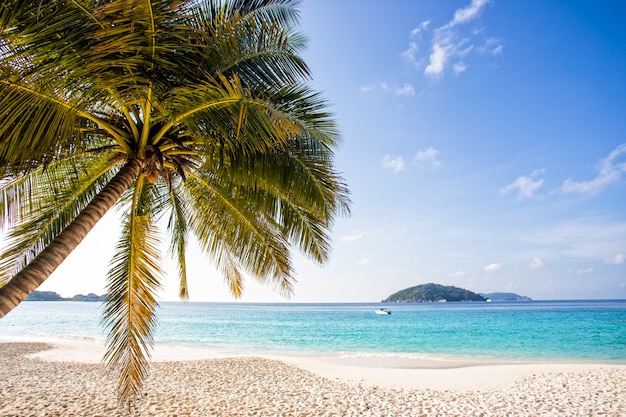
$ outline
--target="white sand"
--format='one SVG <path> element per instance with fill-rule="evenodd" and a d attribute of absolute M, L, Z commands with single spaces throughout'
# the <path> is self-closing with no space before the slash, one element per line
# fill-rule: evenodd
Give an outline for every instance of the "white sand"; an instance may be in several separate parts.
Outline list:
<path fill-rule="evenodd" d="M 186 347 L 158 347 L 138 413 L 143 416 L 453 416 L 626 416 L 626 365 L 540 364 L 498 364 L 492 365 L 453 361 L 426 361 L 409 359 L 284 357 L 278 358 L 241 357 L 229 358 L 206 349 Z M 114 379 L 99 362 L 104 348 L 92 342 L 77 341 L 46 350 L 43 344 L 0 343 L 0 416 L 115 416 L 124 414 L 117 406 Z"/>
<path fill-rule="evenodd" d="M 303 358 L 297 357 L 282 357 L 277 359 L 294 365 L 326 378 L 346 381 L 359 382 L 365 385 L 394 388 L 413 389 L 454 390 L 460 391 L 488 389 L 511 385 L 520 378 L 545 373 L 580 372 L 611 368 L 620 369 L 626 373 L 626 365 L 621 366 L 594 364 L 559 364 L 537 363 L 513 364 L 492 364 L 465 362 L 454 366 L 434 360 L 430 361 L 419 361 L 407 360 L 402 364 L 397 364 L 392 367 L 386 367 L 374 359 L 365 358 L 358 361 L 352 361 L 343 359 Z"/>

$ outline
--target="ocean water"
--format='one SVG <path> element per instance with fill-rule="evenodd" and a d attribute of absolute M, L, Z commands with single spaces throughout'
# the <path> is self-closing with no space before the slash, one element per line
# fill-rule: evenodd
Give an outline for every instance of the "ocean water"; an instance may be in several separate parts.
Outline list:
<path fill-rule="evenodd" d="M 262 353 L 299 355 L 388 356 L 425 358 L 455 358 L 518 361 L 562 361 L 626 363 L 626 300 L 604 301 L 539 301 L 519 303 L 452 303 L 396 304 L 365 303 L 333 304 L 193 303 L 161 302 L 155 344 L 201 346 L 229 353 Z M 61 302 L 24 302 L 0 321 L 0 340 L 61 338 L 103 340 L 105 336 L 101 323 L 101 303 Z M 374 310 L 384 306 L 392 310 L 392 315 L 376 315 Z"/>

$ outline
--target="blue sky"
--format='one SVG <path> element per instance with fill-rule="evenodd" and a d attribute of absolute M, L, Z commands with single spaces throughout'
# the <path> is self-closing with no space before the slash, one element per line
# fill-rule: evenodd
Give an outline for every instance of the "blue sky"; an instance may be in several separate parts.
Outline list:
<path fill-rule="evenodd" d="M 333 233 L 334 247 L 330 262 L 322 268 L 296 257 L 298 283 L 292 301 L 307 302 L 379 301 L 397 290 L 427 282 L 459 286 L 477 292 L 510 291 L 540 299 L 626 298 L 626 42 L 626 2 L 610 1 L 396 0 L 392 2 L 305 0 L 302 5 L 302 31 L 310 38 L 305 57 L 313 73 L 315 88 L 324 92 L 339 123 L 344 139 L 335 159 L 351 190 L 353 216 L 337 220 Z M 108 215 L 94 232 L 41 288 L 69 295 L 78 292 L 102 292 L 105 272 L 116 240 L 114 215 Z M 190 251 L 190 299 L 197 301 L 232 301 L 219 276 L 199 253 Z M 248 279 L 243 301 L 283 301 L 285 299 Z M 163 299 L 176 299 L 176 281 L 173 274 L 162 291 Z"/>

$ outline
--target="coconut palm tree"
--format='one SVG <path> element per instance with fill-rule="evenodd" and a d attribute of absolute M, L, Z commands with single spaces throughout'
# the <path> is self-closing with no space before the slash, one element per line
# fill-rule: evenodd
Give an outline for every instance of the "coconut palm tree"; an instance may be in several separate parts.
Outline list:
<path fill-rule="evenodd" d="M 268 283 L 287 296 L 293 289 L 292 253 L 296 249 L 321 264 L 328 260 L 329 231 L 335 217 L 349 211 L 347 189 L 332 161 L 339 135 L 325 100 L 309 86 L 310 72 L 300 55 L 304 42 L 298 30 L 298 0 L 3 0 L 0 9 L 0 217 L 6 233 L 0 266 L 0 317 L 5 315 L 45 281 L 113 205 L 119 210 L 123 227 L 107 276 L 107 295 L 102 320 L 108 332 L 105 358 L 119 373 L 119 394 L 128 401 L 138 394 L 147 371 L 157 308 L 157 292 L 163 280 L 161 236 L 166 235 L 170 253 L 177 265 L 181 299 L 187 297 L 185 250 L 193 238 L 221 273 L 235 298 L 241 295 L 246 275 Z"/>

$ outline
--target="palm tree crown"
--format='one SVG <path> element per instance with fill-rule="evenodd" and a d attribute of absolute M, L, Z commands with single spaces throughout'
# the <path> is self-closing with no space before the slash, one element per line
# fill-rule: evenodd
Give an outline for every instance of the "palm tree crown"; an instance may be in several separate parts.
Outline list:
<path fill-rule="evenodd" d="M 114 204 L 122 214 L 122 232 L 107 275 L 107 295 L 103 321 L 108 331 L 106 359 L 119 371 L 121 397 L 128 400 L 138 393 L 145 375 L 155 322 L 156 294 L 162 281 L 160 219 L 165 220 L 170 253 L 178 265 L 181 298 L 187 298 L 185 250 L 192 235 L 222 274 L 234 297 L 242 294 L 244 273 L 271 284 L 284 294 L 290 294 L 295 279 L 290 254 L 295 248 L 321 264 L 329 258 L 329 231 L 335 216 L 349 212 L 348 190 L 333 165 L 333 152 L 339 136 L 325 100 L 308 86 L 309 71 L 299 54 L 305 41 L 297 31 L 298 0 L 3 0 L 0 10 L 0 217 L 8 232 L 0 262 L 0 317 L 6 314 L 47 278 Z"/>

